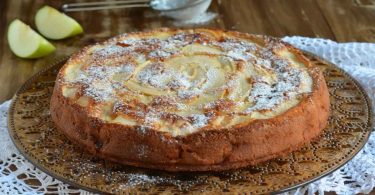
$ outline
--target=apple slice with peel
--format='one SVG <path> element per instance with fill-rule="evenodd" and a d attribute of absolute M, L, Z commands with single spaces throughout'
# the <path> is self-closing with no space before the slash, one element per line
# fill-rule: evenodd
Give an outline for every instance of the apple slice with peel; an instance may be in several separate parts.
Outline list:
<path fill-rule="evenodd" d="M 18 56 L 24 58 L 37 58 L 45 56 L 55 51 L 55 47 L 49 42 L 44 38 L 27 25 L 21 21 L 16 19 L 10 23 L 7 34 L 8 42 L 13 53 Z"/>
<path fill-rule="evenodd" d="M 62 39 L 73 36 L 79 34 L 83 32 L 83 30 L 79 23 L 70 17 L 49 6 L 44 6 L 38 10 L 35 19 L 35 23 L 38 30 L 42 35 L 50 39 L 57 40 Z"/>

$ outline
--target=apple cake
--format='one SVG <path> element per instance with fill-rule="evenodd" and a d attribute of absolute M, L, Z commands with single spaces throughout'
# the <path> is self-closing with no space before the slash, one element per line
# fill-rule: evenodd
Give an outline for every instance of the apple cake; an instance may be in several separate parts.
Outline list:
<path fill-rule="evenodd" d="M 230 31 L 203 29 L 192 29 L 180 30 L 162 28 L 150 31 L 123 34 L 103 42 L 88 46 L 72 56 L 61 69 L 57 77 L 50 105 L 51 116 L 58 129 L 70 140 L 96 156 L 126 165 L 172 171 L 219 171 L 253 165 L 296 150 L 318 136 L 326 126 L 329 113 L 329 96 L 323 73 L 297 49 L 275 38 Z"/>

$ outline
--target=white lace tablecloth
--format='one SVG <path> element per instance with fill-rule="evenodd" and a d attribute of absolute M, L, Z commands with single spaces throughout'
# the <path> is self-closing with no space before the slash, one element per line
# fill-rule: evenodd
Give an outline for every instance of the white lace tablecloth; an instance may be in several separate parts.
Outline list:
<path fill-rule="evenodd" d="M 0 194 L 42 194 L 49 193 L 66 194 L 70 193 L 87 194 L 92 194 L 86 191 L 74 188 L 53 178 L 36 168 L 25 159 L 18 151 L 13 144 L 7 132 L 7 112 L 10 102 L 9 100 L 0 105 Z M 375 101 L 375 44 L 367 43 L 337 43 L 329 40 L 312 38 L 296 37 L 285 37 L 284 40 L 301 49 L 308 51 L 336 64 L 354 77 L 362 84 L 372 100 Z M 287 193 L 292 194 L 313 194 L 317 192 L 322 195 L 325 191 L 333 191 L 339 194 L 343 194 L 370 193 L 375 186 L 375 133 L 372 133 L 368 142 L 360 153 L 344 166 L 333 173 L 304 187 L 299 188 Z M 36 180 L 40 182 L 33 181 L 33 185 L 28 185 L 30 180 Z"/>

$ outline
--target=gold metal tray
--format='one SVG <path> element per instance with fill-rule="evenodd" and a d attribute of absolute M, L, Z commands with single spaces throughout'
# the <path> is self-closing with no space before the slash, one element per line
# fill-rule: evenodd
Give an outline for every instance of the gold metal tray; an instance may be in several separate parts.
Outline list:
<path fill-rule="evenodd" d="M 171 173 L 115 164 L 95 157 L 84 152 L 78 147 L 70 142 L 60 133 L 56 129 L 51 119 L 49 111 L 50 98 L 57 73 L 65 60 L 57 63 L 38 73 L 25 83 L 15 95 L 9 111 L 9 131 L 14 143 L 21 153 L 37 167 L 54 177 L 71 185 L 91 191 L 120 194 L 137 193 L 179 193 L 183 192 L 215 194 L 223 192 L 256 194 L 260 193 L 281 192 L 309 183 L 335 170 L 344 164 L 357 154 L 366 142 L 373 126 L 371 104 L 366 94 L 359 84 L 348 75 L 334 65 L 317 58 L 309 54 L 305 54 L 323 70 L 329 90 L 331 103 L 331 113 L 328 125 L 319 139 L 286 156 L 271 160 L 255 166 L 234 170 L 215 173 L 210 172 L 200 173 Z"/>

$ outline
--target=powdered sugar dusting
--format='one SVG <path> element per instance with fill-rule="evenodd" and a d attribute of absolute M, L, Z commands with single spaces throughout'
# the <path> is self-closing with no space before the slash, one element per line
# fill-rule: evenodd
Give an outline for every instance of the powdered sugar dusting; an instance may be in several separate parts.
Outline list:
<path fill-rule="evenodd" d="M 120 46 L 116 45 L 109 45 L 108 47 L 100 48 L 99 48 L 94 51 L 94 55 L 100 56 L 106 58 L 109 56 L 113 56 L 120 55 L 127 51 L 126 49 Z"/>
<path fill-rule="evenodd" d="M 284 92 L 276 91 L 276 87 L 273 87 L 265 83 L 255 83 L 249 97 L 248 97 L 250 101 L 255 101 L 254 105 L 246 110 L 246 112 L 250 112 L 258 110 L 269 109 L 270 109 L 281 103 L 284 98 L 284 94 L 280 94 Z"/>
<path fill-rule="evenodd" d="M 128 181 L 120 187 L 126 188 L 133 187 L 146 184 L 154 184 L 161 181 L 159 179 L 155 177 L 149 176 L 145 174 L 127 174 L 127 177 Z"/>
<path fill-rule="evenodd" d="M 200 128 L 206 126 L 210 118 L 202 114 L 193 114 L 192 116 L 191 114 L 192 124 L 195 128 Z"/>
<path fill-rule="evenodd" d="M 182 191 L 188 191 L 192 186 L 198 182 L 204 183 L 208 181 L 198 177 L 192 177 L 194 178 L 189 177 L 189 180 L 183 179 L 185 180 L 180 180 L 181 176 L 183 176 L 184 175 L 169 174 L 165 174 L 160 176 L 158 175 L 151 175 L 144 173 L 130 173 L 126 175 L 127 182 L 121 182 L 120 188 L 123 188 L 128 189 L 134 187 L 147 188 L 147 186 L 152 185 L 156 185 L 160 184 L 165 185 L 171 185 L 176 186 Z M 116 178 L 110 178 L 113 179 L 118 179 Z"/>
<path fill-rule="evenodd" d="M 156 64 L 151 64 L 142 70 L 141 70 L 137 76 L 137 80 L 141 83 L 146 85 L 150 85 L 161 89 L 176 89 L 189 88 L 195 83 L 188 80 L 185 75 L 175 71 L 166 69 L 160 63 Z"/>
<path fill-rule="evenodd" d="M 115 97 L 114 92 L 124 90 L 122 87 L 121 81 L 117 81 L 112 78 L 117 74 L 123 74 L 123 78 L 131 74 L 134 69 L 134 65 L 128 64 L 124 64 L 119 66 L 108 66 L 90 65 L 87 69 L 80 71 L 77 77 L 71 82 L 74 83 L 78 83 L 83 84 L 84 89 L 83 90 L 83 94 L 93 98 L 96 101 L 104 101 Z"/>
<path fill-rule="evenodd" d="M 220 47 L 225 51 L 227 52 L 227 56 L 228 56 L 236 60 L 241 60 L 246 61 L 250 59 L 255 57 L 254 53 L 257 49 L 257 47 L 255 43 L 246 42 L 233 39 L 226 39 L 226 40 L 222 42 L 218 42 L 214 43 L 216 45 Z"/>

